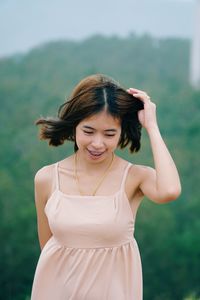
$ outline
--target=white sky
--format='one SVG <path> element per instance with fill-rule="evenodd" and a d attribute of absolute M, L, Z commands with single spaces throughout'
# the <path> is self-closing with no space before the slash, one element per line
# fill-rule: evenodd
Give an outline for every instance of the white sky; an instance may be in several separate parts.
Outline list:
<path fill-rule="evenodd" d="M 173 36 L 191 38 L 193 30 L 193 23 L 195 7 L 195 0 L 97 0 L 78 0 L 54 0 L 0 0 L 0 57 L 14 54 L 20 52 L 25 52 L 34 47 L 42 43 L 53 40 L 66 39 L 82 39 L 97 33 L 101 33 L 107 35 L 117 34 L 121 36 L 127 36 L 131 31 L 140 34 L 148 32 L 155 36 L 160 37 Z"/>

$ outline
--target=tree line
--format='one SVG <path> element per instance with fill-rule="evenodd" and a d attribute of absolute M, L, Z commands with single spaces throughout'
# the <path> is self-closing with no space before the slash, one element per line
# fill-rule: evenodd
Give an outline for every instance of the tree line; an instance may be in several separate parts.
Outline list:
<path fill-rule="evenodd" d="M 1 245 L 0 260 L 0 299 L 15 300 L 29 300 L 32 282 L 38 258 L 40 253 L 37 235 L 33 179 L 38 169 L 63 158 L 74 150 L 70 143 L 66 143 L 61 147 L 55 148 L 49 147 L 47 142 L 38 140 L 38 130 L 33 122 L 40 116 L 56 116 L 58 108 L 68 97 L 72 89 L 83 77 L 95 73 L 104 73 L 114 78 L 127 88 L 132 87 L 146 90 L 157 105 L 158 122 L 163 136 L 179 169 L 183 188 L 182 194 L 178 200 L 164 205 L 158 205 L 144 198 L 137 215 L 135 234 L 140 250 L 143 266 L 144 300 L 169 300 L 197 299 L 200 295 L 200 283 L 199 265 L 200 251 L 199 190 L 200 174 L 198 169 L 199 161 L 199 129 L 200 92 L 192 89 L 188 83 L 189 71 L 189 58 L 190 44 L 188 40 L 171 38 L 157 39 L 148 35 L 138 36 L 133 33 L 124 39 L 114 36 L 107 37 L 96 35 L 82 41 L 60 41 L 44 44 L 22 55 L 11 56 L 0 60 L 0 97 L 1 101 L 0 120 L 1 136 L 0 159 L 1 163 L 0 168 L 0 241 Z M 134 163 L 152 165 L 153 163 L 148 137 L 143 130 L 141 151 L 137 154 L 131 155 L 126 150 L 118 151 L 120 155 Z"/>

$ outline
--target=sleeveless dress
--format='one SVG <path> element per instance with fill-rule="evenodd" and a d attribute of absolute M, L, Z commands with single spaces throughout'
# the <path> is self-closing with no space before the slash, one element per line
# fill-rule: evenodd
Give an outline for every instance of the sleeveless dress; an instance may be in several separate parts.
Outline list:
<path fill-rule="evenodd" d="M 142 271 L 140 255 L 137 243 L 134 237 L 134 228 L 136 211 L 132 211 L 129 201 L 125 193 L 125 182 L 131 163 L 128 163 L 125 169 L 119 191 L 112 195 L 108 196 L 96 196 L 71 195 L 63 193 L 59 188 L 59 180 L 58 163 L 55 164 L 56 188 L 48 200 L 45 209 L 52 235 L 43 248 L 40 255 L 36 269 L 32 289 L 31 300 L 142 300 Z"/>

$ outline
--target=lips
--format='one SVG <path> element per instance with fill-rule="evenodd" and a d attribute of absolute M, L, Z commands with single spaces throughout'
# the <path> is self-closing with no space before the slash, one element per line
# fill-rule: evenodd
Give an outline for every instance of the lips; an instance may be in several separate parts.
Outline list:
<path fill-rule="evenodd" d="M 89 153 L 93 156 L 98 157 L 102 155 L 105 151 L 103 152 L 92 151 L 88 149 L 87 149 Z"/>

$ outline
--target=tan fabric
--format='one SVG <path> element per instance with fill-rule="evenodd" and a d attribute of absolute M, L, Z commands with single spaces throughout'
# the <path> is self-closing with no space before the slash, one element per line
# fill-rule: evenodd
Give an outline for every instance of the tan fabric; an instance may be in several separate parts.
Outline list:
<path fill-rule="evenodd" d="M 58 163 L 55 163 L 56 188 L 46 204 L 45 211 L 48 218 L 50 227 L 53 234 L 44 247 L 40 255 L 35 274 L 32 290 L 31 300 L 142 300 L 142 274 L 141 261 L 137 243 L 133 235 L 136 211 L 133 213 L 128 199 L 125 193 L 124 189 L 126 177 L 131 163 L 128 164 L 125 170 L 119 191 L 111 196 L 90 196 L 68 195 L 60 191 L 59 184 Z"/>

